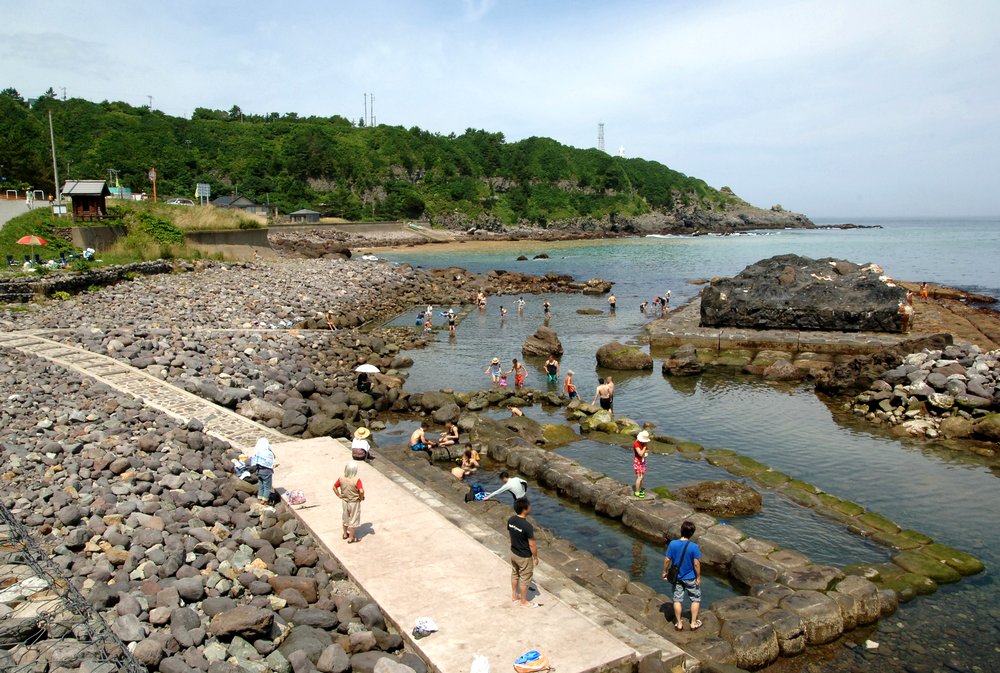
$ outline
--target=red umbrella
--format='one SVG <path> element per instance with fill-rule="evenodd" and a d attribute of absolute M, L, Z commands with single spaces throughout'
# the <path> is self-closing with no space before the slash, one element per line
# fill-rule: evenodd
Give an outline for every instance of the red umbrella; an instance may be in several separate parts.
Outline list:
<path fill-rule="evenodd" d="M 47 245 L 46 241 L 40 237 L 35 235 L 26 235 L 17 240 L 17 244 L 28 245 Z"/>
<path fill-rule="evenodd" d="M 31 245 L 33 249 L 35 245 L 47 245 L 46 241 L 40 237 L 36 235 L 26 235 L 17 240 L 17 244 L 27 245 Z M 32 258 L 34 258 L 34 254 L 32 254 Z"/>

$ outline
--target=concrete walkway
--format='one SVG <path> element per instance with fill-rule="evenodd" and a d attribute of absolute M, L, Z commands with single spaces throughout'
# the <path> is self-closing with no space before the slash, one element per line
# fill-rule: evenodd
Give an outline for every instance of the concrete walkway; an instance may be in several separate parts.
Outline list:
<path fill-rule="evenodd" d="M 510 600 L 510 564 L 458 528 L 420 498 L 370 465 L 358 466 L 368 499 L 362 504 L 360 542 L 350 546 L 341 539 L 341 504 L 330 488 L 351 458 L 348 446 L 337 440 L 324 438 L 289 442 L 276 449 L 277 461 L 276 480 L 286 487 L 304 490 L 312 507 L 297 511 L 299 517 L 335 555 L 356 583 L 363 587 L 407 639 L 417 617 L 429 616 L 441 627 L 439 632 L 410 644 L 441 673 L 468 673 L 475 654 L 488 657 L 492 671 L 508 671 L 518 656 L 529 649 L 542 650 L 560 673 L 630 669 L 639 654 L 547 591 L 542 608 L 522 609 Z"/>
<path fill-rule="evenodd" d="M 145 404 L 185 423 L 193 418 L 204 422 L 206 432 L 242 449 L 251 449 L 259 437 L 266 437 L 274 444 L 293 439 L 143 372 L 109 357 L 47 339 L 29 332 L 0 333 L 0 347 L 8 347 L 46 359 L 68 369 L 98 380 L 113 388 L 123 391 L 143 400 Z"/>

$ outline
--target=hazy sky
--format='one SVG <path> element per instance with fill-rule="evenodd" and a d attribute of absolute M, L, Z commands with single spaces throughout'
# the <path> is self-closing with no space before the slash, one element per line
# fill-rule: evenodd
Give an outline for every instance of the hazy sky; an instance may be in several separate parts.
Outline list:
<path fill-rule="evenodd" d="M 50 86 L 71 96 L 145 104 L 150 94 L 155 108 L 187 117 L 196 106 L 228 109 L 236 103 L 245 111 L 362 117 L 364 92 L 374 92 L 377 121 L 447 133 L 472 127 L 503 131 L 509 141 L 540 134 L 579 147 L 596 146 L 597 122 L 605 122 L 607 150 L 657 160 L 718 187 L 727 185 L 756 205 L 780 204 L 813 216 L 1000 214 L 1000 126 L 1000 1 L 838 0 L 675 1 L 505 0 L 375 0 L 102 2 L 0 0 L 0 83 L 33 98 Z"/>

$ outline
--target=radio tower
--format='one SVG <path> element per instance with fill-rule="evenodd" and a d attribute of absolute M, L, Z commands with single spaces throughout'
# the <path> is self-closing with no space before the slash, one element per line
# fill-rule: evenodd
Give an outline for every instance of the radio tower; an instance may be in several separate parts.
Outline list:
<path fill-rule="evenodd" d="M 602 122 L 598 124 L 598 134 L 597 147 L 601 152 L 605 151 L 604 123 Z"/>

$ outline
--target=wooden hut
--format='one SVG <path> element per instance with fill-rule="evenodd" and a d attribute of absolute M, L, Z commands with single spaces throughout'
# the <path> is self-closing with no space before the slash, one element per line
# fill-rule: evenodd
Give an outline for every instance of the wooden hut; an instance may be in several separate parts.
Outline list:
<path fill-rule="evenodd" d="M 106 198 L 112 194 L 104 180 L 72 180 L 65 183 L 62 189 L 62 196 L 71 198 L 72 204 L 72 215 L 75 220 L 101 220 L 107 216 Z"/>

